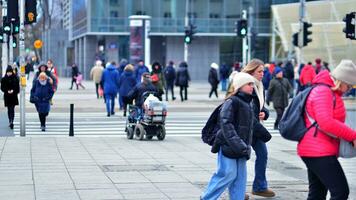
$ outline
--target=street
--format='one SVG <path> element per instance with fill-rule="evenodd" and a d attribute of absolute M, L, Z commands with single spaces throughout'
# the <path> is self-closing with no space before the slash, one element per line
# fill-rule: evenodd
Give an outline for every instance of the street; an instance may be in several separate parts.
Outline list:
<path fill-rule="evenodd" d="M 61 78 L 58 91 L 55 95 L 51 112 L 48 118 L 47 132 L 40 132 L 38 117 L 32 104 L 27 103 L 26 124 L 27 137 L 19 137 L 19 112 L 16 113 L 15 124 L 15 137 L 0 137 L 0 144 L 1 154 L 0 161 L 0 199 L 47 199 L 166 199 L 198 199 L 216 168 L 216 155 L 209 152 L 211 148 L 200 140 L 200 131 L 210 113 L 222 100 L 222 93 L 218 99 L 210 100 L 207 97 L 209 86 L 203 83 L 192 84 L 189 88 L 189 101 L 181 103 L 178 97 L 175 102 L 168 102 L 167 134 L 165 141 L 127 140 L 124 131 L 125 119 L 118 110 L 113 117 L 106 117 L 105 107 L 102 99 L 96 99 L 93 82 L 85 82 L 86 90 L 69 90 L 69 79 Z M 272 128 L 275 115 L 272 111 L 271 117 L 265 124 L 274 136 L 268 144 L 269 154 L 267 173 L 270 188 L 276 191 L 277 195 L 274 199 L 306 199 L 307 191 L 307 179 L 305 166 L 296 153 L 296 143 L 288 141 L 280 137 Z M 356 174 L 354 167 L 356 163 L 355 159 L 340 159 L 343 166 L 350 185 L 350 199 L 356 199 Z M 75 137 L 68 137 L 69 123 L 69 103 L 75 103 L 74 123 Z M 253 154 L 247 165 L 248 173 L 248 188 L 246 192 L 250 193 L 254 174 L 254 162 L 255 158 Z M 353 100 L 347 100 L 347 105 L 350 110 L 353 106 Z M 221 199 L 228 199 L 227 194 Z M 252 199 L 263 199 L 256 196 Z"/>

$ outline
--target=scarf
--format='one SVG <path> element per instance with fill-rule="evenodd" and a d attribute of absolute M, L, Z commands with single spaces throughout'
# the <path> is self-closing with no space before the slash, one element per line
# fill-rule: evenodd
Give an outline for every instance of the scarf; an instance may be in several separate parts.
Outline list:
<path fill-rule="evenodd" d="M 47 80 L 42 80 L 44 81 L 40 80 L 39 79 L 39 83 L 43 86 L 45 86 L 47 84 Z"/>
<path fill-rule="evenodd" d="M 254 87 L 254 89 L 259 100 L 260 105 L 260 109 L 261 111 L 264 105 L 265 100 L 264 97 L 264 90 L 262 81 L 260 81 L 255 78 L 254 77 L 255 82 Z"/>

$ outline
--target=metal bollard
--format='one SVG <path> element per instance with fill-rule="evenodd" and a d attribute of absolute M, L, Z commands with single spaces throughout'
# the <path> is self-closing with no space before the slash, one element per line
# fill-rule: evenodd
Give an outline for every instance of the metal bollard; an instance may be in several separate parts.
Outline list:
<path fill-rule="evenodd" d="M 73 125 L 74 121 L 73 123 L 74 119 L 73 121 L 74 104 L 70 104 L 70 121 L 69 132 L 69 136 L 73 137 L 74 135 L 74 123 Z"/>

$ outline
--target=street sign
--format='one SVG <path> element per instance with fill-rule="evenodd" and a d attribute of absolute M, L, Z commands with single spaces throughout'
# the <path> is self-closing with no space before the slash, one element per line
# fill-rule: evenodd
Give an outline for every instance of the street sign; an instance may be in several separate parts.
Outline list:
<path fill-rule="evenodd" d="M 34 42 L 34 46 L 36 49 L 40 49 L 41 48 L 43 44 L 41 40 L 37 39 L 39 40 L 37 40 Z"/>

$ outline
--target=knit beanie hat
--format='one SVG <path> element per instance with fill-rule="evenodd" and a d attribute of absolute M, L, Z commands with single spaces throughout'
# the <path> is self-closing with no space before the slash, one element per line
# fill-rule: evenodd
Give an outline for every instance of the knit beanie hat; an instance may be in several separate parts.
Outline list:
<path fill-rule="evenodd" d="M 281 72 L 282 72 L 282 68 L 280 67 L 276 67 L 274 70 L 273 74 L 276 75 Z"/>
<path fill-rule="evenodd" d="M 9 65 L 8 65 L 6 70 L 6 74 L 8 72 L 13 72 L 13 68 Z"/>
<path fill-rule="evenodd" d="M 212 62 L 210 66 L 215 69 L 218 69 L 220 67 L 215 63 L 213 61 L 213 64 Z"/>
<path fill-rule="evenodd" d="M 254 78 L 249 74 L 244 72 L 240 72 L 234 76 L 232 81 L 232 85 L 234 89 L 234 90 L 238 90 L 239 89 L 246 84 L 250 83 L 254 83 Z"/>
<path fill-rule="evenodd" d="M 350 60 L 342 60 L 338 66 L 332 71 L 331 75 L 336 79 L 351 85 L 356 85 L 356 67 L 354 63 Z"/>

